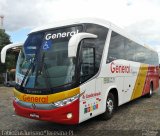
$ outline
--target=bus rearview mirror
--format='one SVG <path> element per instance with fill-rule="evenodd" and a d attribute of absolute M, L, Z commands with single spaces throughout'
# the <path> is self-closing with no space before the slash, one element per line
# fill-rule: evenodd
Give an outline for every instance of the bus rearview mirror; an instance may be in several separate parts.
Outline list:
<path fill-rule="evenodd" d="M 9 44 L 2 48 L 1 53 L 1 63 L 5 63 L 6 58 L 6 54 L 7 50 L 13 48 L 23 46 L 23 43 L 17 43 L 13 44 Z"/>
<path fill-rule="evenodd" d="M 97 38 L 98 36 L 94 34 L 88 33 L 87 33 L 81 32 L 83 33 L 78 33 L 72 36 L 69 41 L 68 46 L 68 57 L 76 57 L 78 45 L 82 39 Z"/>

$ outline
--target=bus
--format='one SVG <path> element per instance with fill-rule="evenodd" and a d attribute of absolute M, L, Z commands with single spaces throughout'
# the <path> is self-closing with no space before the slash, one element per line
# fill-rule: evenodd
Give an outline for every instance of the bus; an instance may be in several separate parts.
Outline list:
<path fill-rule="evenodd" d="M 148 97 L 152 97 L 153 91 L 157 90 L 159 86 L 159 77 L 158 70 L 159 62 L 157 52 L 140 42 L 135 38 L 111 23 L 107 21 L 99 19 L 86 18 L 82 19 L 63 21 L 50 25 L 37 28 L 33 30 L 29 33 L 28 37 L 24 43 L 10 44 L 4 47 L 1 52 L 1 59 L 2 63 L 5 63 L 6 51 L 17 46 L 22 47 L 17 61 L 16 72 L 16 86 L 14 90 L 14 98 L 13 103 L 16 114 L 28 118 L 49 121 L 64 124 L 77 124 L 96 116 L 99 115 L 105 120 L 110 119 L 113 115 L 118 106 L 145 95 Z"/>

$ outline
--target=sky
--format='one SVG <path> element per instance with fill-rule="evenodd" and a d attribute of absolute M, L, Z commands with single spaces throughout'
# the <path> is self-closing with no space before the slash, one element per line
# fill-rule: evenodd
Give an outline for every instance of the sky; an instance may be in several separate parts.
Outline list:
<path fill-rule="evenodd" d="M 27 37 L 27 35 L 33 28 L 47 24 L 53 24 L 55 22 L 67 19 L 72 19 L 84 17 L 88 17 L 99 18 L 107 20 L 115 24 L 134 36 L 135 36 L 141 41 L 150 46 L 158 51 L 160 57 L 160 0 L 0 0 L 0 15 L 4 15 L 4 27 L 7 33 L 11 36 L 11 40 L 13 43 L 18 42 L 23 42 Z"/>

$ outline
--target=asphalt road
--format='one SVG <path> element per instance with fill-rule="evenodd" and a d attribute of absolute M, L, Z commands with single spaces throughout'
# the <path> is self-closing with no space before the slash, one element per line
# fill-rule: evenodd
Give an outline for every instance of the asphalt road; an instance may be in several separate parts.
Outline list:
<path fill-rule="evenodd" d="M 103 121 L 100 117 L 96 117 L 75 126 L 61 125 L 53 123 L 47 122 L 28 119 L 15 115 L 12 104 L 13 91 L 12 93 L 13 88 L 0 87 L 0 135 L 56 135 L 84 135 L 82 136 L 89 135 L 104 135 L 119 136 L 123 135 L 130 136 L 128 135 L 147 136 L 160 136 L 160 91 L 154 93 L 153 98 L 147 98 L 143 97 L 128 103 L 124 105 L 120 106 L 118 110 L 113 117 L 113 118 L 107 121 Z"/>

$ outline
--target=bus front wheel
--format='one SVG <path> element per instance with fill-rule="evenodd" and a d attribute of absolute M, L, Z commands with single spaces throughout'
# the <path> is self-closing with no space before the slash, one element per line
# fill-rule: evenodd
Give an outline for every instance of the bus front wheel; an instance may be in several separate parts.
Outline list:
<path fill-rule="evenodd" d="M 102 114 L 102 118 L 105 120 L 106 120 L 110 119 L 113 115 L 115 108 L 115 98 L 113 94 L 114 93 L 109 92 L 106 102 L 106 111 Z"/>

